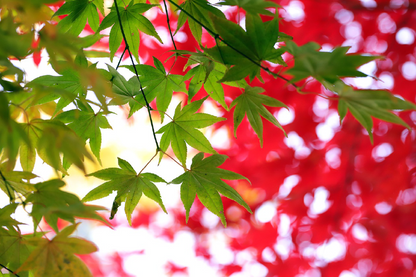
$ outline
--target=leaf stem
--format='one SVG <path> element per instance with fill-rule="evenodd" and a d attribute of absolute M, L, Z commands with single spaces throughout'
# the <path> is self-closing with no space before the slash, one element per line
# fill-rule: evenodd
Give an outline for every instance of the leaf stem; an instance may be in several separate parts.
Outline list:
<path fill-rule="evenodd" d="M 129 48 L 128 42 L 127 42 L 125 34 L 121 20 L 121 17 L 118 8 L 117 0 L 114 1 L 114 2 L 120 27 L 121 32 L 126 46 L 125 50 L 127 50 L 129 54 L 135 73 L 137 79 L 138 79 L 141 92 L 145 101 L 148 113 L 150 120 L 152 131 L 157 150 L 159 150 L 160 149 L 156 136 L 152 118 L 151 113 L 151 108 L 149 104 L 145 94 L 143 90 L 137 70 L 134 62 L 133 57 Z"/>
<path fill-rule="evenodd" d="M 279 78 L 290 84 L 296 88 L 298 88 L 298 86 L 285 77 L 279 74 L 272 72 L 269 68 L 262 65 L 245 54 L 238 49 L 233 46 L 228 42 L 219 36 L 219 34 L 215 32 L 208 27 L 197 19 L 192 15 L 177 4 L 172 0 L 168 0 L 168 1 L 180 10 L 197 23 L 208 31 L 215 39 L 219 39 L 232 49 L 265 71 L 271 75 L 277 78 Z"/>
<path fill-rule="evenodd" d="M 143 171 L 151 162 L 157 155 L 159 151 L 157 150 L 155 154 L 153 156 L 146 164 L 137 175 L 138 177 Z"/>
<path fill-rule="evenodd" d="M 188 171 L 190 170 L 185 167 L 187 166 L 184 166 L 174 158 L 165 152 L 161 150 L 160 150 L 163 154 L 167 156 L 180 166 L 186 171 Z"/>
<path fill-rule="evenodd" d="M 165 115 L 173 121 L 173 119 L 170 115 L 165 112 L 159 110 L 153 109 L 153 111 L 165 114 Z"/>
<path fill-rule="evenodd" d="M 12 274 L 19 277 L 19 275 L 15 273 L 7 267 L 4 265 L 0 263 L 0 266 L 7 270 Z"/>

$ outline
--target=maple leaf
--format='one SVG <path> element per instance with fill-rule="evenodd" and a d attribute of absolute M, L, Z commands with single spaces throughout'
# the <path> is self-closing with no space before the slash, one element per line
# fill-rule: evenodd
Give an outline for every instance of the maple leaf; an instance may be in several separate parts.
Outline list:
<path fill-rule="evenodd" d="M 211 4 L 204 0 L 188 0 L 180 5 L 182 9 L 189 13 L 197 20 L 212 30 L 214 29 L 212 20 L 209 16 L 210 12 L 211 13 L 217 16 L 225 19 L 225 15 L 218 9 L 212 6 Z M 202 26 L 197 22 L 190 17 L 186 13 L 182 12 L 178 16 L 177 27 L 175 35 L 179 30 L 185 23 L 188 19 L 188 24 L 191 31 L 194 37 L 198 43 L 201 43 L 202 33 Z"/>
<path fill-rule="evenodd" d="M 16 226 L 20 225 L 18 224 L 24 224 L 22 223 L 21 223 L 12 218 L 11 219 L 11 214 L 14 213 L 19 204 L 15 203 L 12 203 L 0 209 L 0 226 L 5 226 L 11 229 L 13 229 L 9 227 Z"/>
<path fill-rule="evenodd" d="M 219 82 L 232 81 L 236 81 L 249 76 L 251 81 L 257 76 L 261 81 L 260 70 L 261 61 L 268 61 L 287 66 L 281 56 L 285 51 L 282 49 L 275 49 L 274 47 L 279 38 L 279 32 L 278 17 L 269 21 L 263 22 L 259 15 L 255 15 L 248 13 L 246 17 L 246 32 L 242 27 L 237 24 L 222 18 L 215 17 L 215 15 L 211 15 L 216 30 L 221 37 L 229 46 L 218 45 L 204 50 L 216 60 L 227 65 L 235 65 L 228 69 L 223 77 Z M 239 49 L 238 53 L 235 49 Z"/>
<path fill-rule="evenodd" d="M 34 93 L 32 101 L 28 102 L 30 107 L 31 106 L 42 104 L 59 99 L 57 102 L 55 111 L 53 115 L 56 114 L 71 103 L 77 98 L 84 101 L 87 95 L 87 89 L 94 91 L 95 95 L 102 105 L 101 106 L 104 112 L 108 113 L 105 96 L 111 96 L 106 78 L 109 73 L 101 69 L 97 69 L 95 64 L 89 65 L 84 55 L 80 55 L 75 58 L 75 64 L 79 66 L 78 70 L 71 68 L 64 62 L 56 62 L 54 65 L 54 69 L 62 76 L 56 76 L 46 75 L 38 77 L 27 84 L 27 87 L 31 88 Z"/>
<path fill-rule="evenodd" d="M 76 195 L 63 191 L 60 188 L 66 184 L 63 181 L 58 179 L 55 179 L 40 183 L 34 185 L 35 191 L 26 198 L 26 202 L 29 202 L 33 204 L 31 215 L 34 219 L 34 226 L 35 230 L 43 216 L 45 220 L 57 233 L 58 231 L 57 222 L 59 217 L 60 218 L 75 224 L 74 217 L 89 218 L 101 221 L 105 223 L 107 222 L 96 213 L 97 210 L 102 210 L 105 208 L 98 206 L 84 205 Z"/>
<path fill-rule="evenodd" d="M 275 3 L 270 1 L 260 0 L 225 0 L 223 1 L 218 3 L 216 3 L 220 5 L 237 6 L 244 9 L 247 13 L 258 14 L 262 14 L 272 16 L 275 15 L 266 8 L 274 8 L 276 9 L 281 6 Z"/>
<path fill-rule="evenodd" d="M 71 225 L 62 230 L 51 240 L 43 238 L 30 238 L 25 241 L 25 244 L 36 247 L 30 254 L 26 261 L 16 270 L 16 273 L 27 270 L 33 271 L 34 277 L 51 276 L 74 277 L 72 276 L 83 277 L 93 277 L 87 266 L 76 256 L 73 254 L 88 254 L 98 250 L 94 244 L 84 239 L 73 237 L 69 237 L 75 230 L 80 223 Z"/>
<path fill-rule="evenodd" d="M 291 81 L 295 82 L 311 76 L 322 83 L 325 81 L 334 84 L 338 81 L 340 77 L 367 77 L 368 75 L 357 70 L 357 67 L 381 57 L 378 56 L 367 56 L 356 54 L 346 54 L 350 47 L 337 47 L 331 52 L 319 52 L 320 46 L 319 44 L 312 42 L 306 44 L 299 47 L 294 41 L 288 41 L 283 48 L 293 55 L 295 61 L 295 65 L 285 72 L 295 77 Z"/>
<path fill-rule="evenodd" d="M 38 176 L 30 172 L 24 171 L 8 171 L 6 168 L 8 164 L 4 163 L 0 165 L 0 187 L 9 197 L 10 201 L 14 201 L 16 197 L 14 192 L 20 193 L 24 196 L 34 190 L 33 185 L 26 181 L 23 181 L 23 179 L 28 180 L 32 179 Z"/>
<path fill-rule="evenodd" d="M 340 117 L 341 124 L 348 111 L 353 115 L 368 132 L 371 141 L 373 144 L 373 137 L 372 133 L 373 121 L 371 117 L 374 117 L 389 122 L 401 125 L 409 129 L 411 127 L 399 117 L 391 112 L 394 110 L 416 110 L 416 105 L 408 101 L 396 97 L 389 92 L 384 90 L 354 90 L 352 87 L 345 85 L 341 80 L 333 86 L 328 85 L 326 86 L 339 95 L 338 110 Z"/>
<path fill-rule="evenodd" d="M 67 32 L 73 35 L 78 36 L 85 27 L 87 20 L 91 28 L 95 31 L 99 28 L 100 22 L 97 7 L 98 6 L 103 14 L 103 0 L 98 1 L 80 0 L 74 0 L 72 1 L 67 1 L 57 10 L 53 16 L 68 15 L 59 22 L 58 26 L 62 32 Z"/>
<path fill-rule="evenodd" d="M 163 134 L 160 143 L 160 147 L 163 152 L 165 152 L 170 144 L 173 151 L 176 156 L 184 166 L 186 162 L 187 150 L 186 143 L 192 147 L 202 152 L 214 154 L 216 152 L 201 131 L 196 129 L 207 127 L 219 121 L 225 120 L 225 118 L 217 117 L 209 114 L 199 113 L 193 114 L 201 107 L 202 103 L 208 98 L 206 97 L 185 106 L 181 110 L 181 102 L 177 105 L 174 116 L 171 122 L 160 128 L 156 133 Z"/>
<path fill-rule="evenodd" d="M 83 160 L 85 156 L 93 162 L 92 158 L 85 148 L 84 142 L 75 134 L 75 132 L 60 121 L 56 120 L 50 120 L 34 119 L 26 124 L 22 124 L 26 132 L 32 143 L 29 148 L 24 150 L 30 152 L 31 157 L 30 165 L 25 165 L 33 168 L 34 162 L 33 160 L 35 156 L 33 155 L 35 148 L 38 155 L 49 165 L 67 175 L 66 169 L 73 163 L 82 170 L 85 170 Z M 60 153 L 64 153 L 64 158 L 67 162 L 65 167 L 63 168 Z"/>
<path fill-rule="evenodd" d="M 7 228 L 9 229 L 0 228 L 0 264 L 5 265 L 10 269 L 15 270 L 28 258 L 31 252 L 31 247 L 25 244 L 25 242 L 29 235 L 23 235 L 19 232 L 13 228 Z M 21 272 L 18 276 L 24 277 L 29 276 L 29 272 Z M 29 236 L 33 236 L 32 234 Z"/>
<path fill-rule="evenodd" d="M 234 172 L 222 169 L 217 167 L 224 163 L 228 156 L 215 154 L 204 159 L 204 154 L 201 152 L 194 156 L 192 160 L 191 169 L 187 171 L 170 182 L 174 184 L 181 184 L 180 195 L 186 211 L 186 221 L 188 221 L 189 216 L 189 212 L 196 196 L 206 208 L 219 217 L 224 226 L 226 226 L 226 220 L 224 214 L 223 206 L 221 198 L 219 194 L 220 193 L 226 197 L 232 199 L 252 213 L 251 209 L 239 194 L 230 186 L 220 179 L 231 180 L 245 179 L 250 182 L 247 178 Z"/>
<path fill-rule="evenodd" d="M 134 4 L 132 0 L 126 8 L 120 7 L 119 9 L 121 24 L 126 35 L 126 42 L 129 46 L 131 53 L 135 57 L 137 62 L 139 62 L 139 58 L 138 54 L 140 41 L 140 37 L 139 30 L 158 39 L 160 43 L 163 43 L 151 22 L 141 14 L 145 12 L 156 5 L 152 5 L 141 3 Z M 110 12 L 103 20 L 97 32 L 113 26 L 111 29 L 109 38 L 110 60 L 114 58 L 116 52 L 120 46 L 123 39 L 121 28 L 116 9 L 112 7 Z"/>
<path fill-rule="evenodd" d="M 148 102 L 151 102 L 155 97 L 157 108 L 160 112 L 161 120 L 163 123 L 164 115 L 172 99 L 173 92 L 186 92 L 186 86 L 183 81 L 184 77 L 180 75 L 171 74 L 167 73 L 162 63 L 157 58 L 153 57 L 155 67 L 147 65 L 135 65 L 137 73 L 139 74 L 141 83 Z M 134 106 L 134 111 L 144 106 L 145 102 L 141 93 L 139 93 L 135 98 L 136 102 L 143 104 Z M 124 66 L 127 68 L 134 73 L 135 73 L 133 66 Z"/>
<path fill-rule="evenodd" d="M 265 90 L 260 87 L 246 87 L 243 93 L 235 99 L 233 101 L 231 104 L 231 108 L 236 106 L 234 112 L 233 116 L 234 122 L 234 134 L 236 137 L 236 132 L 238 127 L 246 114 L 249 122 L 253 129 L 256 133 L 260 141 L 261 147 L 263 143 L 263 125 L 262 121 L 261 116 L 263 117 L 278 127 L 286 134 L 284 130 L 275 117 L 264 107 L 265 105 L 273 107 L 284 107 L 288 109 L 286 105 L 279 101 L 271 97 L 261 94 Z"/>
<path fill-rule="evenodd" d="M 117 194 L 113 203 L 110 220 L 113 218 L 122 202 L 125 202 L 125 212 L 128 220 L 131 226 L 131 215 L 143 194 L 157 203 L 158 203 L 165 213 L 167 213 L 161 198 L 160 193 L 154 182 L 162 182 L 167 183 L 160 177 L 151 173 L 142 173 L 138 174 L 128 162 L 118 157 L 118 164 L 120 168 L 108 168 L 86 175 L 89 176 L 93 176 L 100 179 L 108 181 L 89 192 L 82 200 L 85 202 L 91 201 L 105 197 L 112 193 L 113 191 L 117 191 Z"/>
<path fill-rule="evenodd" d="M 175 50 L 174 52 L 181 55 L 189 55 L 187 63 L 184 67 L 184 72 L 189 66 L 193 65 L 194 67 L 187 72 L 183 78 L 185 80 L 191 79 L 188 89 L 188 101 L 190 102 L 203 86 L 208 95 L 214 100 L 218 102 L 227 112 L 229 108 L 225 102 L 224 89 L 222 85 L 219 81 L 224 75 L 227 68 L 223 64 L 213 61 L 211 57 L 197 49 L 197 52 L 192 52 L 184 50 Z M 248 85 L 246 81 L 243 79 L 238 81 L 224 82 L 227 85 L 237 87 L 244 87 Z"/>
<path fill-rule="evenodd" d="M 55 119 L 60 121 L 64 123 L 71 123 L 66 126 L 71 128 L 79 136 L 85 141 L 89 138 L 89 142 L 92 152 L 101 164 L 100 154 L 101 144 L 101 128 L 107 128 L 112 129 L 108 121 L 103 112 L 95 113 L 93 109 L 87 104 L 82 103 L 81 101 L 77 101 L 77 103 L 79 110 L 74 110 L 66 111 L 58 115 Z"/>

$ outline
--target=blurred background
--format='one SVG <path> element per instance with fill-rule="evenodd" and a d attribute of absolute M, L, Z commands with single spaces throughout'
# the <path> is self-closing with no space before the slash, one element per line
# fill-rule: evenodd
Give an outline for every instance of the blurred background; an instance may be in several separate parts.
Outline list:
<path fill-rule="evenodd" d="M 77 230 L 77 235 L 92 241 L 98 246 L 99 252 L 83 257 L 95 276 L 228 276 L 237 277 L 260 276 L 338 276 L 342 277 L 375 276 L 416 276 L 416 153 L 415 134 L 416 112 L 401 112 L 400 117 L 412 127 L 411 131 L 400 126 L 374 120 L 374 145 L 360 124 L 349 114 L 340 126 L 336 103 L 311 94 L 301 95 L 283 81 L 264 74 L 264 85 L 257 80 L 251 84 L 265 88 L 267 94 L 285 103 L 291 110 L 273 108 L 269 109 L 287 131 L 287 137 L 271 123 L 264 121 L 264 144 L 261 148 L 257 137 L 245 119 L 239 128 L 236 139 L 233 135 L 232 111 L 228 112 L 215 102 L 205 102 L 202 111 L 229 119 L 204 130 L 217 152 L 230 156 L 222 167 L 242 174 L 251 180 L 251 186 L 244 180 L 229 182 L 243 197 L 254 213 L 250 214 L 231 200 L 223 198 L 228 227 L 224 228 L 218 218 L 196 201 L 192 207 L 189 222 L 185 224 L 185 212 L 179 197 L 179 185 L 158 185 L 168 214 L 164 213 L 156 204 L 143 196 L 132 217 L 132 227 L 128 223 L 121 207 L 110 228 L 98 222 L 84 221 Z M 283 0 L 274 2 L 280 4 L 280 31 L 290 35 L 299 46 L 312 40 L 322 45 L 322 51 L 330 51 L 337 46 L 350 46 L 349 53 L 366 53 L 383 57 L 363 66 L 359 69 L 372 77 L 345 80 L 360 89 L 385 89 L 412 102 L 416 102 L 416 1 L 404 0 Z M 138 170 L 154 155 L 154 144 L 146 110 L 141 110 L 128 120 L 128 108 L 115 106 L 108 118 L 113 129 L 102 130 L 102 167 L 117 167 L 117 157 L 127 160 Z M 153 64 L 152 55 L 164 62 L 171 54 L 172 45 L 163 9 L 153 8 L 144 14 L 154 24 L 164 44 L 151 37 L 141 33 L 140 59 L 142 63 Z M 45 51 L 15 64 L 26 71 L 28 80 L 47 74 L 56 74 L 49 66 Z M 66 177 L 67 189 L 82 196 L 102 182 L 73 168 Z M 181 169 L 170 160 L 163 160 L 159 166 L 155 161 L 149 165 L 148 172 L 156 172 L 168 182 L 178 176 Z M 174 37 L 179 49 L 193 51 L 198 47 L 186 23 Z M 245 12 L 234 7 L 222 8 L 227 17 L 245 27 Z M 55 172 L 38 160 L 34 171 L 43 181 L 53 176 Z M 165 64 L 172 73 L 181 74 L 187 60 L 180 58 L 173 65 L 173 58 Z M 305 85 L 304 91 L 326 93 L 319 83 L 312 80 Z M 240 94 L 238 89 L 225 86 L 227 105 Z M 90 202 L 111 209 L 114 194 L 102 200 Z M 103 38 L 93 49 L 108 49 L 108 38 Z M 176 93 L 171 107 L 186 99 L 186 94 Z M 169 8 L 172 30 L 176 29 L 177 14 Z M 104 68 L 111 63 L 108 59 L 97 58 L 98 66 Z M 99 171 L 100 165 L 89 163 L 86 172 Z M 213 43 L 205 32 L 202 43 L 208 45 Z M 4 207 L 8 202 L 8 197 L 2 193 L 0 201 Z M 157 130 L 160 126 L 157 113 L 153 113 Z M 267 64 L 272 69 L 285 71 L 276 64 Z M 92 34 L 87 27 L 80 36 Z M 123 76 L 130 77 L 129 71 L 121 69 Z M 206 93 L 202 90 L 196 97 L 200 98 Z M 26 212 L 20 211 L 19 222 Z M 190 158 L 198 152 L 190 150 Z M 26 225 L 28 233 L 33 227 Z M 128 59 L 121 64 L 130 64 Z M 108 7 L 113 1 L 106 1 Z"/>

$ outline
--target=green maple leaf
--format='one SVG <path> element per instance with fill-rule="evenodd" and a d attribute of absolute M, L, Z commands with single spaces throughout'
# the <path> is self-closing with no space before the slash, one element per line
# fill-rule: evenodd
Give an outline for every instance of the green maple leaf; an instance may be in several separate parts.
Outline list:
<path fill-rule="evenodd" d="M 19 204 L 16 203 L 12 203 L 0 209 L 0 226 L 5 226 L 9 228 L 7 229 L 12 229 L 11 226 L 17 226 L 20 224 L 24 224 L 22 223 L 21 223 L 12 218 L 11 219 L 11 214 L 14 213 Z"/>
<path fill-rule="evenodd" d="M 186 86 L 183 80 L 184 77 L 180 75 L 170 74 L 166 72 L 164 66 L 157 58 L 153 57 L 155 67 L 147 65 L 135 65 L 137 71 L 140 77 L 140 81 L 144 90 L 147 101 L 150 102 L 156 97 L 156 101 L 157 109 L 162 112 L 160 114 L 162 122 L 164 118 L 164 113 L 167 109 L 172 99 L 173 92 L 186 92 Z M 146 105 L 141 92 L 135 98 L 136 102 L 143 104 L 141 105 L 135 105 L 135 111 Z M 134 73 L 135 73 L 133 66 L 124 66 L 127 68 Z"/>
<path fill-rule="evenodd" d="M 225 19 L 225 15 L 218 9 L 212 6 L 211 4 L 204 0 L 188 0 L 181 4 L 181 8 L 193 16 L 197 20 L 212 30 L 214 29 L 212 20 L 209 16 L 210 12 L 211 13 L 217 16 Z M 188 24 L 191 31 L 194 37 L 198 43 L 201 43 L 202 33 L 202 26 L 197 22 L 183 12 L 180 12 L 175 33 L 179 31 L 179 30 L 185 23 L 188 19 Z"/>
<path fill-rule="evenodd" d="M 373 144 L 373 137 L 372 132 L 373 122 L 372 117 L 374 117 L 389 122 L 401 125 L 409 129 L 411 127 L 391 111 L 397 110 L 416 110 L 416 105 L 412 103 L 394 96 L 389 91 L 381 90 L 355 90 L 351 87 L 344 84 L 343 82 L 339 81 L 333 86 L 327 85 L 328 88 L 334 91 L 339 95 L 338 110 L 341 123 L 349 110 L 353 115 L 368 132 L 371 141 Z"/>
<path fill-rule="evenodd" d="M 259 15 L 248 13 L 246 19 L 246 31 L 239 25 L 228 20 L 211 15 L 215 28 L 218 33 L 230 46 L 223 46 L 223 44 L 204 50 L 217 61 L 226 65 L 235 65 L 228 69 L 220 82 L 229 81 L 236 81 L 244 78 L 249 75 L 251 81 L 257 76 L 261 81 L 260 70 L 260 64 L 264 61 L 268 61 L 282 65 L 286 65 L 281 56 L 285 51 L 282 49 L 275 49 L 275 43 L 280 39 L 279 26 L 277 17 L 269 21 L 263 22 Z M 238 49 L 240 53 L 234 50 L 233 48 Z"/>
<path fill-rule="evenodd" d="M 0 147 L 3 151 L 1 159 L 3 160 L 7 160 L 7 169 L 11 170 L 15 167 L 16 159 L 20 144 L 30 145 L 30 141 L 23 129 L 18 123 L 11 119 L 10 114 L 9 104 L 9 100 L 6 98 L 6 94 L 0 91 Z"/>
<path fill-rule="evenodd" d="M 32 270 L 35 277 L 46 276 L 57 276 L 68 277 L 72 276 L 83 277 L 93 277 L 87 266 L 83 263 L 81 259 L 73 254 L 88 254 L 98 250 L 94 244 L 84 239 L 73 237 L 69 237 L 75 230 L 79 224 L 74 225 L 71 225 L 62 230 L 51 240 L 43 238 L 30 238 L 25 241 L 26 244 L 35 247 L 27 259 L 16 271 L 16 273 L 27 270 Z"/>
<path fill-rule="evenodd" d="M 225 120 L 225 118 L 217 117 L 209 114 L 201 113 L 195 113 L 201 106 L 207 97 L 184 106 L 181 110 L 181 102 L 177 105 L 174 116 L 172 121 L 159 129 L 156 133 L 163 134 L 160 143 L 160 148 L 164 153 L 167 149 L 169 145 L 171 145 L 173 152 L 182 164 L 185 165 L 187 153 L 187 144 L 200 151 L 213 154 L 216 152 L 201 131 L 196 129 L 207 127 L 219 121 Z"/>
<path fill-rule="evenodd" d="M 86 151 L 84 141 L 76 135 L 74 131 L 60 121 L 56 120 L 51 120 L 33 119 L 28 123 L 22 125 L 31 141 L 29 148 L 23 150 L 32 153 L 30 157 L 32 160 L 28 161 L 25 158 L 22 166 L 33 168 L 34 163 L 33 159 L 35 150 L 41 159 L 49 165 L 67 175 L 66 169 L 69 168 L 69 165 L 74 164 L 82 170 L 85 170 L 83 162 L 85 156 L 93 162 L 92 156 Z M 67 162 L 66 167 L 62 167 L 61 152 L 64 156 L 64 158 Z M 20 153 L 26 158 L 27 153 Z M 25 165 L 26 162 L 29 163 Z"/>
<path fill-rule="evenodd" d="M 80 99 L 85 102 L 88 90 L 94 91 L 95 95 L 101 104 L 101 107 L 106 114 L 108 111 L 105 96 L 111 96 L 111 90 L 108 83 L 108 75 L 112 76 L 106 71 L 101 69 L 97 69 L 95 64 L 88 65 L 88 62 L 83 54 L 77 56 L 74 61 L 76 65 L 77 70 L 70 67 L 64 62 L 55 62 L 54 69 L 62 76 L 55 76 L 47 75 L 41 76 L 28 83 L 27 86 L 32 89 L 33 95 L 27 95 L 33 99 L 28 101 L 28 105 L 32 106 L 58 100 L 54 114 L 56 114 L 76 99 Z"/>
<path fill-rule="evenodd" d="M 0 179 L 0 186 L 1 190 L 8 195 L 10 200 L 13 201 L 16 199 L 15 192 L 19 193 L 25 196 L 35 189 L 29 182 L 23 180 L 29 180 L 34 178 L 38 176 L 30 172 L 24 171 L 9 171 L 5 170 L 6 164 L 2 164 L 0 167 L 1 176 Z"/>
<path fill-rule="evenodd" d="M 186 219 L 188 222 L 189 212 L 197 195 L 198 198 L 205 207 L 220 218 L 224 226 L 226 226 L 226 222 L 221 198 L 219 194 L 220 193 L 226 197 L 235 201 L 252 213 L 251 209 L 238 193 L 232 187 L 225 183 L 222 179 L 229 180 L 233 180 L 244 179 L 250 181 L 243 176 L 234 172 L 222 169 L 217 167 L 224 163 L 228 156 L 216 154 L 204 159 L 204 153 L 199 153 L 193 157 L 192 162 L 191 169 L 174 179 L 171 183 L 177 184 L 181 184 L 181 199 L 184 205 L 186 212 Z"/>
<path fill-rule="evenodd" d="M 6 265 L 9 269 L 14 270 L 18 269 L 29 256 L 31 252 L 31 247 L 25 244 L 28 235 L 24 236 L 18 231 L 14 228 L 8 228 L 9 229 L 0 228 L 0 262 L 2 265 Z M 29 276 L 28 272 L 21 272 L 18 276 L 25 277 Z"/>
<path fill-rule="evenodd" d="M 238 6 L 239 8 L 243 8 L 247 13 L 258 14 L 262 14 L 272 16 L 275 15 L 266 8 L 274 8 L 276 9 L 282 6 L 270 1 L 260 0 L 225 0 L 223 1 L 218 3 L 219 5 Z"/>
<path fill-rule="evenodd" d="M 288 41 L 283 48 L 293 55 L 295 63 L 295 65 L 285 72 L 295 77 L 291 81 L 295 82 L 309 77 L 310 76 L 321 82 L 326 82 L 334 84 L 342 77 L 366 77 L 369 76 L 357 70 L 357 67 L 381 57 L 378 56 L 367 56 L 356 54 L 346 54 L 350 47 L 337 47 L 331 52 L 319 52 L 320 47 L 317 43 L 311 42 L 299 47 L 293 41 Z"/>
<path fill-rule="evenodd" d="M 34 185 L 35 191 L 26 198 L 26 201 L 33 204 L 31 215 L 34 220 L 34 228 L 36 229 L 42 218 L 43 217 L 48 224 L 57 232 L 58 232 L 57 222 L 59 218 L 75 224 L 75 217 L 95 219 L 107 223 L 102 217 L 95 212 L 98 210 L 104 210 L 104 208 L 99 206 L 85 205 L 76 195 L 60 190 L 65 184 L 62 180 L 54 179 Z"/>
<path fill-rule="evenodd" d="M 100 154 L 101 144 L 102 139 L 101 136 L 101 128 L 105 128 L 112 129 L 108 121 L 103 112 L 95 113 L 93 109 L 87 104 L 85 104 L 78 100 L 78 106 L 81 110 L 74 110 L 66 111 L 58 115 L 55 119 L 65 123 L 71 123 L 67 125 L 67 126 L 74 130 L 76 134 L 80 137 L 85 141 L 89 138 L 89 142 L 92 152 L 101 164 Z"/>
<path fill-rule="evenodd" d="M 92 30 L 95 31 L 99 28 L 99 17 L 97 9 L 97 5 L 100 10 L 103 14 L 103 0 L 97 0 L 93 1 L 85 0 L 73 0 L 71 1 L 67 1 L 57 10 L 53 16 L 68 15 L 59 22 L 58 26 L 62 32 L 67 32 L 73 35 L 78 36 L 85 27 L 87 20 Z"/>
<path fill-rule="evenodd" d="M 140 199 L 143 194 L 157 203 L 158 203 L 165 213 L 167 213 L 161 198 L 160 193 L 154 182 L 162 182 L 167 183 L 163 179 L 156 175 L 151 173 L 142 173 L 138 174 L 128 162 L 118 157 L 118 164 L 120 168 L 108 168 L 90 174 L 87 176 L 93 176 L 108 181 L 89 192 L 82 200 L 83 202 L 91 201 L 105 197 L 109 195 L 114 191 L 118 191 L 113 204 L 110 220 L 113 218 L 122 202 L 125 202 L 125 212 L 129 223 L 131 224 L 131 216 Z"/>
<path fill-rule="evenodd" d="M 287 106 L 281 102 L 271 97 L 261 94 L 265 89 L 258 87 L 246 87 L 245 91 L 239 96 L 231 103 L 231 107 L 237 106 L 235 108 L 233 117 L 234 121 L 234 134 L 236 137 L 236 132 L 238 127 L 246 114 L 249 122 L 253 129 L 256 133 L 259 138 L 262 147 L 263 141 L 262 135 L 263 131 L 263 125 L 262 121 L 261 116 L 263 117 L 278 127 L 286 134 L 282 127 L 276 119 L 264 106 L 279 107 L 283 107 L 287 108 Z"/>
<path fill-rule="evenodd" d="M 141 14 L 145 12 L 156 5 L 152 5 L 140 3 L 134 4 L 132 0 L 126 8 L 119 7 L 119 11 L 121 20 L 121 24 L 126 35 L 126 40 L 132 54 L 139 63 L 139 58 L 138 54 L 140 41 L 140 37 L 139 30 L 158 39 L 160 43 L 163 43 L 151 22 Z M 112 60 L 116 52 L 120 46 L 123 39 L 120 25 L 115 7 L 113 7 L 110 12 L 103 20 L 97 32 L 113 26 L 111 29 L 109 39 L 110 59 Z"/>

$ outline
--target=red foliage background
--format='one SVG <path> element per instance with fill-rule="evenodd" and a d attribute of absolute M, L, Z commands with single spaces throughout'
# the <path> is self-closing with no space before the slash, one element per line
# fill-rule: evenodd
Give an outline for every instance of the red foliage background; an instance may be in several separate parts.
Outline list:
<path fill-rule="evenodd" d="M 223 167 L 243 174 L 254 184 L 250 187 L 244 183 L 231 183 L 244 197 L 255 213 L 251 215 L 231 201 L 223 199 L 229 227 L 229 246 L 237 258 L 238 253 L 248 252 L 268 270 L 264 276 L 338 276 L 342 273 L 346 276 L 416 276 L 416 153 L 415 134 L 416 112 L 403 112 L 399 114 L 414 130 L 409 131 L 400 126 L 374 120 L 374 146 L 357 121 L 349 114 L 340 127 L 334 121 L 338 102 L 319 99 L 314 95 L 300 95 L 281 81 L 264 74 L 264 85 L 255 80 L 254 84 L 265 88 L 267 93 L 288 105 L 294 113 L 294 120 L 284 126 L 289 138 L 269 122 L 264 121 L 264 147 L 260 148 L 258 139 L 246 121 L 239 127 L 237 140 L 231 136 L 230 148 L 219 152 L 230 157 Z M 393 93 L 415 103 L 416 56 L 415 46 L 416 22 L 416 1 L 396 0 L 361 1 L 355 0 L 301 0 L 297 1 L 283 0 L 276 2 L 284 7 L 280 12 L 283 18 L 280 25 L 281 31 L 292 36 L 299 46 L 313 40 L 328 48 L 343 45 L 352 45 L 351 52 L 368 53 L 384 56 L 370 73 L 378 79 L 367 80 L 375 88 L 390 87 Z M 195 235 L 197 255 L 215 264 L 204 241 L 205 235 L 223 228 L 220 224 L 210 228 L 201 223 L 203 206 L 195 202 L 190 220 L 186 225 L 183 209 L 169 211 L 175 222 L 168 228 L 158 228 L 159 235 L 171 238 L 179 230 L 189 230 Z M 145 36 L 139 50 L 144 63 L 152 64 L 152 55 L 164 60 L 172 54 L 166 51 L 173 48 L 168 42 L 163 46 Z M 186 41 L 177 42 L 178 49 L 193 51 L 197 46 L 186 23 L 182 31 L 189 36 Z M 244 265 L 235 258 L 233 263 L 219 266 L 221 274 L 228 276 L 241 271 Z M 132 225 L 152 228 L 152 214 L 140 213 Z M 100 270 L 101 262 L 90 256 L 86 260 L 96 276 L 106 276 L 106 272 Z M 159 12 L 153 22 L 157 28 L 167 28 L 165 15 Z M 181 57 L 173 67 L 172 73 L 181 74 L 186 60 Z M 233 130 L 232 111 L 223 115 L 230 119 L 217 126 Z M 226 95 L 229 102 L 239 94 L 239 90 L 227 87 Z M 409 31 L 410 41 L 404 42 L 399 40 L 397 33 L 404 30 Z M 311 82 L 305 87 L 307 91 L 321 92 L 321 85 Z M 119 276 L 124 276 L 121 256 L 116 255 L 113 262 L 118 265 Z M 168 271 L 187 273 L 186 269 L 168 263 Z M 229 9 L 226 13 L 230 19 L 237 20 L 238 9 Z M 261 219 L 260 212 L 272 208 L 272 218 Z M 323 139 L 318 130 L 326 130 L 334 135 Z M 172 29 L 176 28 L 176 17 L 171 15 Z M 277 109 L 270 108 L 271 113 L 278 115 Z M 403 72 L 407 67 L 415 72 Z M 206 93 L 202 91 L 197 97 Z"/>

